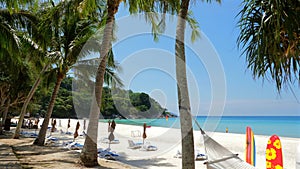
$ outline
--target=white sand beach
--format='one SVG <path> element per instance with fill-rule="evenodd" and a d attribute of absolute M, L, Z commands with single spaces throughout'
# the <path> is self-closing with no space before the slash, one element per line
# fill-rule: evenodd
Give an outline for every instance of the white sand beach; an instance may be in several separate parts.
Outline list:
<path fill-rule="evenodd" d="M 146 137 L 145 142 L 149 142 L 159 149 L 156 151 L 142 151 L 138 149 L 133 150 L 128 148 L 128 140 L 132 140 L 135 142 L 143 142 L 142 138 L 143 126 L 126 125 L 122 124 L 116 124 L 116 128 L 114 134 L 116 139 L 118 139 L 120 143 L 110 145 L 111 151 L 114 151 L 121 156 L 116 161 L 138 168 L 152 169 L 159 168 L 169 169 L 174 168 L 181 168 L 181 158 L 174 158 L 174 155 L 176 155 L 177 151 L 181 149 L 180 137 L 180 129 L 156 127 L 152 126 L 146 129 L 147 139 Z M 211 137 L 232 152 L 239 154 L 239 157 L 244 160 L 245 138 L 245 134 L 221 133 L 212 132 L 207 134 Z M 284 165 L 284 169 L 296 169 L 296 153 L 297 147 L 300 143 L 300 138 L 293 138 L 281 137 L 284 160 L 283 158 Z M 255 135 L 256 149 L 256 167 L 260 169 L 265 168 L 265 150 L 269 136 Z M 59 138 L 61 142 L 67 140 L 72 141 L 73 135 L 60 134 L 59 130 L 66 131 L 67 127 L 68 119 L 57 119 L 57 124 L 58 132 L 53 132 L 51 136 Z M 108 137 L 108 123 L 99 123 L 98 140 L 98 148 L 108 148 L 109 145 L 101 142 L 102 139 Z M 195 150 L 198 152 L 205 153 L 204 149 L 203 140 L 200 131 L 194 131 L 195 143 Z M 67 131 L 74 133 L 77 121 L 81 122 L 80 123 L 79 133 L 82 133 L 83 129 L 83 120 L 71 119 L 71 126 Z M 196 161 L 196 169 L 206 168 L 203 161 Z M 76 141 L 83 144 L 84 140 L 84 136 L 78 136 Z M 88 124 L 88 120 L 86 121 L 86 128 Z M 42 119 L 39 123 L 42 124 Z"/>

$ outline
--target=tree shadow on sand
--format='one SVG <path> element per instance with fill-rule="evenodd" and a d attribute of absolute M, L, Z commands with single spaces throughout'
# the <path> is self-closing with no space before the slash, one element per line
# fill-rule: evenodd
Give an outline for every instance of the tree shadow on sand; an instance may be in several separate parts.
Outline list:
<path fill-rule="evenodd" d="M 157 167 L 160 168 L 172 167 L 176 167 L 178 165 L 175 165 L 170 162 L 161 162 L 163 161 L 167 161 L 167 159 L 165 158 L 156 158 L 138 159 L 128 159 L 125 154 L 120 154 L 121 158 L 120 156 L 119 162 L 120 160 L 121 162 L 129 165 L 132 166 L 139 168 Z"/>
<path fill-rule="evenodd" d="M 67 168 L 78 168 L 83 169 L 88 168 L 83 166 L 79 163 L 79 161 L 80 153 L 76 151 L 70 150 L 63 148 L 59 147 L 43 146 L 30 145 L 32 144 L 28 145 L 16 146 L 13 147 L 14 152 L 18 158 L 23 168 Z M 99 162 L 100 166 L 91 167 L 88 169 L 109 169 L 113 168 L 115 169 L 120 168 L 120 164 L 105 162 Z"/>

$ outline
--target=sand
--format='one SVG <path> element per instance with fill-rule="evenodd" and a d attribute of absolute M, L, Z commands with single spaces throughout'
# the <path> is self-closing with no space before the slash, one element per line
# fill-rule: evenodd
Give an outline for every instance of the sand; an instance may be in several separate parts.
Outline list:
<path fill-rule="evenodd" d="M 141 168 L 150 169 L 159 168 L 170 169 L 181 168 L 181 158 L 174 158 L 178 150 L 181 150 L 180 135 L 180 129 L 156 127 L 150 126 L 152 127 L 146 129 L 147 138 L 144 141 L 157 147 L 158 151 L 145 151 L 129 149 L 128 140 L 132 140 L 135 142 L 143 142 L 142 136 L 143 128 L 142 126 L 135 126 L 131 125 L 117 124 L 114 133 L 115 139 L 119 139 L 120 143 L 110 145 L 111 151 L 114 151 L 121 156 L 117 158 L 117 162 L 102 161 L 101 164 L 108 168 Z M 207 134 L 222 145 L 234 153 L 237 153 L 241 159 L 244 159 L 245 139 L 245 134 L 222 133 L 212 132 Z M 284 169 L 296 169 L 296 153 L 297 147 L 300 143 L 300 138 L 293 138 L 281 137 L 284 160 Z M 256 168 L 265 168 L 265 150 L 269 136 L 255 135 L 256 149 Z M 73 136 L 71 135 L 61 134 L 59 131 L 61 130 L 65 132 L 67 129 L 67 119 L 57 119 L 57 126 L 58 132 L 51 133 L 51 135 L 60 139 L 60 144 L 64 141 L 71 141 Z M 108 131 L 108 127 L 107 123 L 99 123 L 98 140 L 98 147 L 106 149 L 110 146 L 106 143 L 102 143 L 103 138 L 107 138 L 109 134 Z M 204 149 L 203 140 L 199 131 L 194 131 L 195 143 L 195 150 L 198 152 L 205 153 Z M 65 151 L 60 151 L 59 156 L 56 155 L 56 158 L 65 159 L 67 161 L 76 158 L 74 161 L 78 161 L 78 151 L 70 150 L 67 154 L 61 153 Z M 71 127 L 67 130 L 74 133 L 77 121 L 79 121 L 81 125 L 78 133 L 83 133 L 83 120 L 79 120 L 71 119 Z M 206 168 L 203 161 L 196 161 L 195 164 L 197 169 Z M 78 136 L 75 142 L 84 143 L 84 136 Z M 81 168 L 76 164 L 72 164 L 74 168 Z M 36 160 L 33 158 L 31 159 L 27 159 L 27 161 Z M 48 131 L 48 136 L 51 131 Z M 40 124 L 43 123 L 41 119 Z"/>

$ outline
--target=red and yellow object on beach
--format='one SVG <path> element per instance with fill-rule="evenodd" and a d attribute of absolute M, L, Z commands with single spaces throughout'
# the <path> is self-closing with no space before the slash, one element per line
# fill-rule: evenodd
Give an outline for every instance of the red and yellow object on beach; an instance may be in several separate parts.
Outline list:
<path fill-rule="evenodd" d="M 269 138 L 266 150 L 266 169 L 283 169 L 283 164 L 282 151 L 281 142 L 278 136 L 277 135 L 273 135 Z"/>
<path fill-rule="evenodd" d="M 246 130 L 246 148 L 245 153 L 246 151 L 245 156 L 246 162 L 254 166 L 255 166 L 256 161 L 255 157 L 256 159 L 256 155 L 255 144 L 254 135 L 252 129 L 249 127 L 247 127 Z"/>

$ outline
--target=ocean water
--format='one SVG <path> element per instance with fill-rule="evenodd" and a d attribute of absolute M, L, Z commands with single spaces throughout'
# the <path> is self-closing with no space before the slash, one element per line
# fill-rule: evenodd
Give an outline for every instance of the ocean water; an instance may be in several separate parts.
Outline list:
<path fill-rule="evenodd" d="M 270 136 L 274 134 L 278 135 L 280 137 L 289 137 L 300 138 L 300 116 L 224 116 L 220 117 L 214 116 L 213 117 L 209 116 L 199 116 L 195 118 L 201 127 L 204 131 L 225 132 L 227 127 L 229 133 L 234 133 L 245 134 L 247 126 L 251 127 L 255 135 L 263 135 Z M 158 119 L 119 119 L 115 120 L 117 124 L 141 125 L 141 126 L 145 123 L 149 126 L 155 126 L 171 128 L 180 128 L 180 122 L 179 118 L 168 118 L 168 120 L 164 118 Z M 194 124 L 194 130 L 200 130 L 194 122 Z"/>

